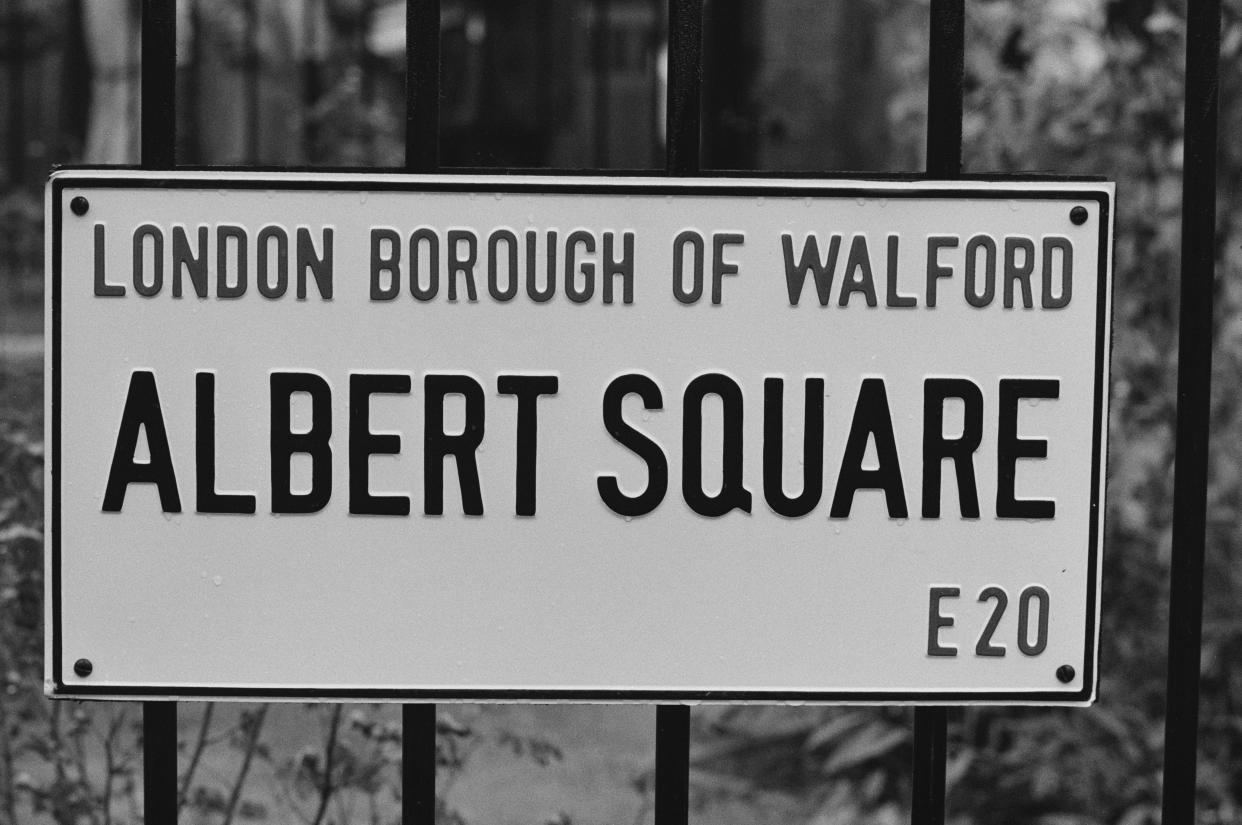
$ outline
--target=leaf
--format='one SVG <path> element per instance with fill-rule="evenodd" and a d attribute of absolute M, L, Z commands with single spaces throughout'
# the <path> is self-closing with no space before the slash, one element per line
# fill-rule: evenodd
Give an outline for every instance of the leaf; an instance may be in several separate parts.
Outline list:
<path fill-rule="evenodd" d="M 883 755 L 908 741 L 909 732 L 900 728 L 874 724 L 863 728 L 850 737 L 825 760 L 823 767 L 825 774 L 834 775 L 840 773 Z"/>
<path fill-rule="evenodd" d="M 807 737 L 804 746 L 807 750 L 817 750 L 823 746 L 832 744 L 848 731 L 855 728 L 864 723 L 869 717 L 862 713 L 855 711 L 847 711 L 818 727 Z"/>

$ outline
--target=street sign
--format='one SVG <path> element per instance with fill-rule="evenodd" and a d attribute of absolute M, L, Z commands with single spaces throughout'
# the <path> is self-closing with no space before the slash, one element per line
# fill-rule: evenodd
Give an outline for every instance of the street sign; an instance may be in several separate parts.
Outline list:
<path fill-rule="evenodd" d="M 857 181 L 96 171 L 60 171 L 48 185 L 48 693 L 59 696 L 335 699 L 1087 703 L 1095 699 L 1108 371 L 1113 184 L 1081 181 Z"/>

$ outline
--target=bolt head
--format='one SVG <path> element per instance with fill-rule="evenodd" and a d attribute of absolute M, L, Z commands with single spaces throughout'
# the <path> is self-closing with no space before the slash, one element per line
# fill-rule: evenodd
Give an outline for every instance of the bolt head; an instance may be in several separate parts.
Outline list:
<path fill-rule="evenodd" d="M 70 208 L 73 213 L 78 216 L 83 216 L 89 211 L 89 201 L 84 196 L 75 196 L 70 203 Z"/>
<path fill-rule="evenodd" d="M 1059 681 L 1066 684 L 1072 682 L 1075 677 L 1076 673 L 1075 669 L 1069 665 L 1062 665 L 1056 669 L 1056 676 Z"/>
<path fill-rule="evenodd" d="M 90 676 L 93 671 L 93 664 L 89 659 L 81 658 L 74 662 L 73 669 L 76 675 L 83 678 Z"/>
<path fill-rule="evenodd" d="M 1076 225 L 1082 225 L 1088 220 L 1088 212 L 1086 208 L 1082 206 L 1074 206 L 1070 212 L 1070 218 L 1072 223 Z"/>

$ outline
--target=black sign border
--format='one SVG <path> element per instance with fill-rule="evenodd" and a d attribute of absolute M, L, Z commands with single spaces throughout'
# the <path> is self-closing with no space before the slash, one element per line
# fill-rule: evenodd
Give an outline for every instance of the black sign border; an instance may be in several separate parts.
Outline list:
<path fill-rule="evenodd" d="M 51 362 L 50 457 L 51 678 L 46 691 L 53 698 L 110 699 L 219 699 L 432 702 L 577 702 L 644 703 L 667 702 L 969 705 L 1084 704 L 1096 699 L 1096 623 L 1102 508 L 1107 478 L 1101 459 L 1106 391 L 1104 377 L 1111 352 L 1110 317 L 1112 204 L 1110 194 L 1097 190 L 948 187 L 942 182 L 914 176 L 833 177 L 834 186 L 808 186 L 825 178 L 759 177 L 672 178 L 666 182 L 628 182 L 624 176 L 575 181 L 568 175 L 531 171 L 540 181 L 518 180 L 490 169 L 470 173 L 494 176 L 488 181 L 462 179 L 458 174 L 421 177 L 306 169 L 301 174 L 324 173 L 335 176 L 327 180 L 279 176 L 262 170 L 183 168 L 181 172 L 209 171 L 214 177 L 177 177 L 175 172 L 118 177 L 72 177 L 73 171 L 117 172 L 113 169 L 72 169 L 54 175 L 48 184 L 51 215 Z M 277 189 L 285 191 L 360 191 L 452 193 L 658 195 L 868 198 L 917 198 L 1092 201 L 1099 205 L 1094 400 L 1085 645 L 1080 690 L 1001 691 L 751 691 L 616 689 L 290 688 L 68 684 L 63 681 L 61 562 L 61 387 L 62 293 L 61 250 L 63 211 L 62 195 L 65 188 L 194 189 Z M 1039 176 L 980 176 L 964 178 L 963 183 L 985 182 L 1012 186 L 1041 181 L 1070 185 L 1099 182 L 1098 178 Z M 868 186 L 867 182 L 910 183 L 908 189 Z M 259 172 L 272 177 L 234 176 L 239 171 Z"/>

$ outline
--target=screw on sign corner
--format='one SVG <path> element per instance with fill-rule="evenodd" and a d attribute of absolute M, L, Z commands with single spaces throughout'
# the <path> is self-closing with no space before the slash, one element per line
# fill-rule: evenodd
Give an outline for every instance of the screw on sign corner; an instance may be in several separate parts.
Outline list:
<path fill-rule="evenodd" d="M 1076 673 L 1075 669 L 1069 665 L 1062 665 L 1056 669 L 1056 676 L 1059 681 L 1066 684 L 1072 682 L 1075 677 Z"/>
<path fill-rule="evenodd" d="M 83 658 L 76 660 L 73 666 L 74 673 L 78 676 L 84 678 L 89 677 L 93 671 L 93 664 L 89 659 Z"/>
<path fill-rule="evenodd" d="M 1070 219 L 1073 224 L 1078 225 L 1084 224 L 1088 218 L 1088 212 L 1086 208 L 1082 206 L 1074 206 L 1070 212 Z"/>
<path fill-rule="evenodd" d="M 89 209 L 89 203 L 88 199 L 82 196 L 75 196 L 70 203 L 70 208 L 73 213 L 78 216 L 82 216 L 86 214 Z"/>

